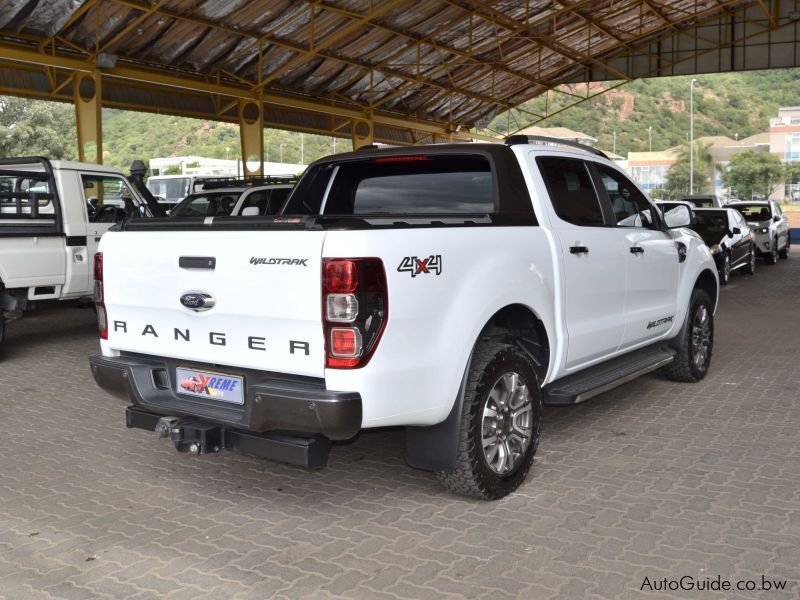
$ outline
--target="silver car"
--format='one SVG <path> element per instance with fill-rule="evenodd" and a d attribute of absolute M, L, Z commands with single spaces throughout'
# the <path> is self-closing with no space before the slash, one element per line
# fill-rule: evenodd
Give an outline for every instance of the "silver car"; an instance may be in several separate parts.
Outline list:
<path fill-rule="evenodd" d="M 734 208 L 741 213 L 756 236 L 756 249 L 759 257 L 763 257 L 768 264 L 775 264 L 778 258 L 788 258 L 790 243 L 789 225 L 787 219 L 776 202 L 769 200 L 764 201 L 742 201 L 726 204 L 726 208 Z"/>

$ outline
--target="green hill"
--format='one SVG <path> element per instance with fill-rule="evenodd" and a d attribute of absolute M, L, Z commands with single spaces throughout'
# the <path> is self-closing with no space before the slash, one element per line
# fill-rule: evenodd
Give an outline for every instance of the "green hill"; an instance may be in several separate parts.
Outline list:
<path fill-rule="evenodd" d="M 597 138 L 597 146 L 610 151 L 613 143 L 612 132 L 617 131 L 617 153 L 624 155 L 629 151 L 644 151 L 648 149 L 648 126 L 653 128 L 653 150 L 668 148 L 684 142 L 689 131 L 689 88 L 691 77 L 669 77 L 634 81 L 568 109 L 538 124 L 544 127 L 560 126 L 583 132 Z M 720 135 L 743 138 L 767 130 L 770 118 L 776 116 L 778 107 L 800 105 L 800 69 L 788 69 L 694 76 L 699 80 L 695 85 L 695 136 Z M 509 118 L 506 112 L 496 118 L 489 127 L 501 134 L 507 133 L 509 121 L 512 133 L 534 120 L 531 116 L 515 109 Z M 549 107 L 551 112 L 575 99 L 551 92 Z M 544 99 L 540 97 L 522 105 L 525 110 L 541 114 L 544 110 Z M 585 94 L 585 86 L 573 86 L 573 92 Z"/>
<path fill-rule="evenodd" d="M 598 137 L 598 147 L 612 149 L 612 132 L 617 131 L 617 154 L 648 149 L 648 127 L 653 127 L 653 150 L 676 146 L 685 141 L 689 126 L 689 76 L 635 81 L 571 108 L 540 123 L 544 127 L 560 125 Z M 745 137 L 766 130 L 778 107 L 800 104 L 800 69 L 696 76 L 699 81 L 695 88 L 696 136 L 721 135 Z M 236 158 L 239 154 L 238 127 L 230 124 L 161 115 L 103 109 L 104 163 L 124 168 L 133 160 L 176 155 L 199 155 L 216 158 Z M 71 105 L 0 97 L 0 156 L 10 156 L 36 153 L 58 158 L 74 158 L 76 154 L 75 117 Z M 279 161 L 282 148 L 284 162 L 300 163 L 300 133 L 267 129 L 265 133 L 265 150 L 270 160 Z M 494 119 L 490 127 L 497 135 L 523 128 L 532 121 L 531 116 L 515 109 L 510 116 L 503 114 Z M 308 163 L 333 151 L 332 138 L 307 134 L 304 138 L 304 161 Z M 524 110 L 541 113 L 544 108 L 544 98 L 540 97 L 521 106 Z M 551 112 L 566 103 L 569 97 L 552 93 L 548 104 Z M 350 150 L 349 140 L 337 140 L 337 151 Z M 574 92 L 586 90 L 583 86 L 574 86 Z"/>

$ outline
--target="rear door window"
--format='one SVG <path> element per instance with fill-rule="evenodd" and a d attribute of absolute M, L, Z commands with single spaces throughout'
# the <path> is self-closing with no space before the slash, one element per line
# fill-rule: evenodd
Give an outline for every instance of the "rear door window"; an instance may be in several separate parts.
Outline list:
<path fill-rule="evenodd" d="M 322 172 L 307 177 L 297 188 L 284 212 L 288 214 L 308 214 L 316 209 L 327 215 L 409 215 L 485 214 L 495 212 L 495 184 L 490 162 L 486 157 L 472 155 L 442 156 L 409 155 L 377 157 L 369 160 L 342 163 L 332 168 L 326 167 L 330 174 L 327 179 Z"/>
<path fill-rule="evenodd" d="M 575 225 L 588 226 L 603 226 L 604 222 L 599 199 L 587 167 L 584 161 L 578 159 L 557 157 L 538 157 L 537 161 L 548 191 L 553 206 L 558 217 L 565 221 Z"/>

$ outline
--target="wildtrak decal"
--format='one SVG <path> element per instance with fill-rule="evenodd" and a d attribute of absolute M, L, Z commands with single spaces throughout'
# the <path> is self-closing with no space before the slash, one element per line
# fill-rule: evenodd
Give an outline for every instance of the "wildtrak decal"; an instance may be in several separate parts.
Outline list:
<path fill-rule="evenodd" d="M 281 265 L 302 266 L 307 267 L 308 258 L 301 259 L 297 258 L 273 258 L 251 257 L 250 262 L 251 265 Z"/>
<path fill-rule="evenodd" d="M 656 327 L 673 322 L 674 316 L 668 316 L 648 323 L 647 328 L 649 330 Z"/>

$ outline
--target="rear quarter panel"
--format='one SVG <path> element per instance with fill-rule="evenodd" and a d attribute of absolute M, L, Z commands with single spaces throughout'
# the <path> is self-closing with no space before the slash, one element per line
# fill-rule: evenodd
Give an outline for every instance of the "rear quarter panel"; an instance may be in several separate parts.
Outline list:
<path fill-rule="evenodd" d="M 336 258 L 379 256 L 384 262 L 389 293 L 387 325 L 379 345 L 367 366 L 352 370 L 326 369 L 326 387 L 337 390 L 358 390 L 363 397 L 363 427 L 395 425 L 428 425 L 442 421 L 452 408 L 471 352 L 480 332 L 494 313 L 509 304 L 521 304 L 530 308 L 544 323 L 550 339 L 556 339 L 552 329 L 555 292 L 551 246 L 542 228 L 534 226 L 428 228 L 361 231 L 330 231 L 326 236 L 323 257 Z M 399 269 L 411 257 L 423 258 L 441 256 L 441 271 L 415 274 Z"/>

